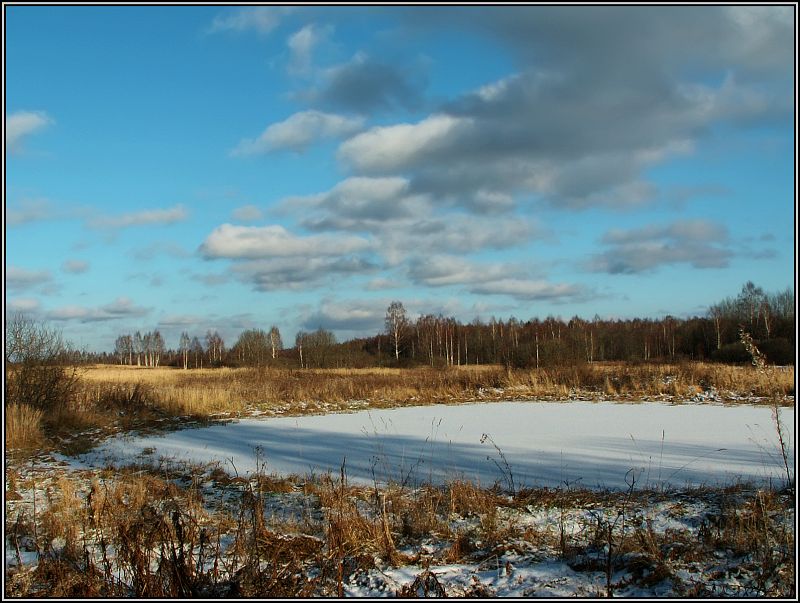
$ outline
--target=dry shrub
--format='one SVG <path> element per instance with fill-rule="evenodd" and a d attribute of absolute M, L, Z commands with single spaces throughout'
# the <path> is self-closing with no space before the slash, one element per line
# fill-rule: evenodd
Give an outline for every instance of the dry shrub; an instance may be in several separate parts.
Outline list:
<path fill-rule="evenodd" d="M 449 496 L 450 512 L 455 513 L 462 516 L 486 514 L 492 512 L 497 506 L 499 501 L 496 493 L 491 490 L 483 489 L 471 482 L 458 480 L 451 482 L 447 485 L 447 491 Z"/>
<path fill-rule="evenodd" d="M 461 562 L 476 550 L 476 548 L 473 540 L 467 532 L 459 532 L 456 535 L 452 543 L 444 555 L 444 560 L 449 563 L 454 563 Z"/>
<path fill-rule="evenodd" d="M 43 411 L 32 407 L 26 404 L 11 403 L 6 406 L 5 413 L 5 439 L 7 449 L 29 449 L 38 447 L 44 441 L 41 426 Z"/>
<path fill-rule="evenodd" d="M 52 546 L 55 541 L 63 540 L 60 556 L 66 559 L 75 560 L 80 558 L 82 550 L 80 539 L 82 528 L 82 505 L 73 481 L 65 477 L 61 477 L 56 481 L 54 489 L 47 494 L 51 501 L 46 510 L 42 513 L 41 520 L 42 535 L 47 546 Z"/>
<path fill-rule="evenodd" d="M 396 596 L 403 598 L 407 598 L 448 597 L 444 587 L 433 572 L 427 569 L 422 572 L 410 583 L 401 587 Z"/>

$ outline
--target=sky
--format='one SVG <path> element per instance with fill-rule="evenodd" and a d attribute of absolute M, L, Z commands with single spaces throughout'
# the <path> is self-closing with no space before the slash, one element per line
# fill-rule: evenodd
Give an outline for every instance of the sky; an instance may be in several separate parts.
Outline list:
<path fill-rule="evenodd" d="M 18 312 L 57 328 L 78 348 L 111 352 L 118 334 L 159 329 L 174 349 L 182 331 L 201 337 L 217 329 L 230 347 L 243 329 L 278 327 L 289 346 L 298 330 L 331 329 L 340 340 L 383 332 L 386 309 L 394 299 L 402 302 L 410 318 L 439 313 L 463 320 L 517 317 L 649 318 L 704 315 L 709 305 L 737 293 L 748 279 L 770 292 L 795 286 L 795 6 L 241 6 L 4 6 L 5 303 L 7 315 Z"/>

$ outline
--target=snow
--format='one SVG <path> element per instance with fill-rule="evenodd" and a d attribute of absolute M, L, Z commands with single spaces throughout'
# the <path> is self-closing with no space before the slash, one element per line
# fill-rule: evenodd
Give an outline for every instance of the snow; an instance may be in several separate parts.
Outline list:
<path fill-rule="evenodd" d="M 606 402 L 503 402 L 487 404 L 438 405 L 299 417 L 251 418 L 207 427 L 186 429 L 161 435 L 117 436 L 77 459 L 66 459 L 74 468 L 124 464 L 159 458 L 196 463 L 219 462 L 229 473 L 249 474 L 266 461 L 266 471 L 279 474 L 338 474 L 343 463 L 351 483 L 395 482 L 410 486 L 466 478 L 486 487 L 498 482 L 504 488 L 574 485 L 586 487 L 625 489 L 635 480 L 636 487 L 675 487 L 724 485 L 739 481 L 764 483 L 786 477 L 771 408 L 762 406 L 672 405 L 661 403 L 621 404 Z M 794 408 L 780 408 L 780 417 L 788 436 L 788 463 L 794 476 Z"/>

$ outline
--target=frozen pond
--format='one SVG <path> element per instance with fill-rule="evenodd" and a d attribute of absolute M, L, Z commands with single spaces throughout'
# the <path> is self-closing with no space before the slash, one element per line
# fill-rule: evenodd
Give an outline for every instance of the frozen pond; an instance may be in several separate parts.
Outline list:
<path fill-rule="evenodd" d="M 349 481 L 363 483 L 394 481 L 411 486 L 465 478 L 489 487 L 497 481 L 503 486 L 554 486 L 573 484 L 589 487 L 624 488 L 635 474 L 636 487 L 728 484 L 737 481 L 783 481 L 786 474 L 770 407 L 739 406 L 643 404 L 506 402 L 502 403 L 424 406 L 318 416 L 260 419 L 252 418 L 204 428 L 188 429 L 159 436 L 119 437 L 108 441 L 72 464 L 97 466 L 113 460 L 116 464 L 164 457 L 202 462 L 219 461 L 224 469 L 242 475 L 255 469 L 257 458 L 266 463 L 266 472 L 320 475 L 331 470 L 337 477 L 344 461 Z M 781 408 L 780 415 L 787 434 L 790 469 L 794 476 L 794 408 Z"/>

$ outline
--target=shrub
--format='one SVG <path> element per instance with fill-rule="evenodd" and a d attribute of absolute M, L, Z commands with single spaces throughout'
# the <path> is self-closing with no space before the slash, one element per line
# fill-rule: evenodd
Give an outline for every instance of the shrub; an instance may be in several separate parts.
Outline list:
<path fill-rule="evenodd" d="M 65 407 L 74 395 L 78 380 L 78 372 L 76 367 L 70 363 L 70 349 L 64 342 L 59 331 L 54 330 L 17 314 L 7 323 L 5 360 L 6 372 L 6 404 L 25 404 L 37 409 L 48 411 Z"/>

